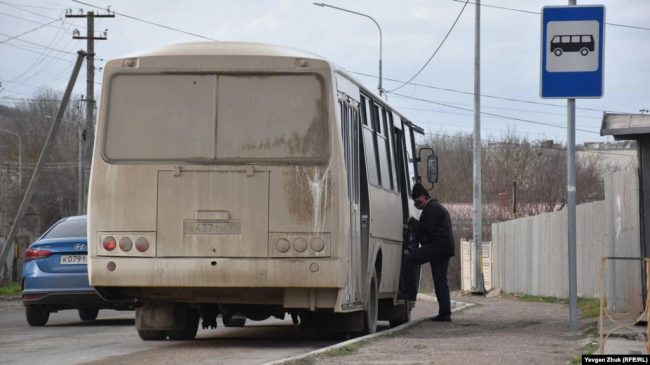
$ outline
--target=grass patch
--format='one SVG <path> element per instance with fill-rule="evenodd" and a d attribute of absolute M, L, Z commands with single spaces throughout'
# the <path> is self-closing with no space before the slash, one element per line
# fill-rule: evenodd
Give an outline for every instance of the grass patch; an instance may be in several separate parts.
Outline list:
<path fill-rule="evenodd" d="M 21 289 L 20 284 L 16 283 L 10 283 L 12 284 L 0 286 L 0 297 L 13 296 L 19 295 L 21 293 Z"/>
<path fill-rule="evenodd" d="M 600 309 L 600 300 L 593 298 L 586 298 L 578 297 L 577 304 L 579 312 L 579 317 L 582 319 L 598 317 Z M 537 296 L 525 294 L 514 295 L 521 301 L 532 302 L 555 303 L 562 304 L 568 304 L 568 299 L 548 296 Z"/>
<path fill-rule="evenodd" d="M 582 355 L 591 355 L 595 353 L 599 348 L 599 345 L 596 343 L 590 343 L 584 348 L 582 354 L 578 355 L 577 355 L 570 360 L 569 364 L 572 365 L 578 365 L 582 364 Z"/>

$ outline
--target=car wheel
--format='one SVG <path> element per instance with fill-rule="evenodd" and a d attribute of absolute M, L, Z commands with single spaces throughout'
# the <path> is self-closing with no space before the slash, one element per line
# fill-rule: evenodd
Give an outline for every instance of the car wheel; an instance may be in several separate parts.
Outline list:
<path fill-rule="evenodd" d="M 78 311 L 80 319 L 84 321 L 93 321 L 97 318 L 98 314 L 98 309 L 79 309 Z"/>
<path fill-rule="evenodd" d="M 30 326 L 44 326 L 47 322 L 49 318 L 49 313 L 44 307 L 35 305 L 27 305 L 26 308 L 26 317 L 27 321 Z"/>
<path fill-rule="evenodd" d="M 170 340 L 191 340 L 195 338 L 198 328 L 200 316 L 198 312 L 192 309 L 186 308 L 186 314 L 184 328 L 180 330 L 173 330 L 167 331 Z"/>
<path fill-rule="evenodd" d="M 137 329 L 140 338 L 145 341 L 162 341 L 166 339 L 167 335 L 167 331 L 163 330 L 151 330 Z"/>
<path fill-rule="evenodd" d="M 558 48 L 554 51 L 555 56 L 561 56 L 562 54 L 562 50 Z"/>

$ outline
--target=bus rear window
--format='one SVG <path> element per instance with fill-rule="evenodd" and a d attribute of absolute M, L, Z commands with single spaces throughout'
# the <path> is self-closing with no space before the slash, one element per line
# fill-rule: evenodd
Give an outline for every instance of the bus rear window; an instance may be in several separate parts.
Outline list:
<path fill-rule="evenodd" d="M 322 87 L 319 79 L 312 75 L 284 76 L 219 76 L 217 119 L 217 158 L 244 159 L 277 159 L 286 158 L 319 159 L 324 157 L 327 150 L 327 134 Z"/>
<path fill-rule="evenodd" d="M 212 160 L 255 161 L 297 159 L 305 160 L 322 159 L 327 151 L 327 134 L 322 86 L 319 78 L 313 75 L 119 75 L 112 80 L 103 151 L 108 160 L 208 161 Z"/>

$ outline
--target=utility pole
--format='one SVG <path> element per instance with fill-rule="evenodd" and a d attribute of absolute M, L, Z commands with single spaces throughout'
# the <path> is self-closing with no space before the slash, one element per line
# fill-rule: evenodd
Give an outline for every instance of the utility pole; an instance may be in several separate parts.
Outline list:
<path fill-rule="evenodd" d="M 82 214 L 81 207 L 85 207 L 87 191 L 85 188 L 85 174 L 82 165 L 85 160 L 91 161 L 93 149 L 95 132 L 94 133 L 95 109 L 96 105 L 94 97 L 94 75 L 95 71 L 94 60 L 94 40 L 106 40 L 106 30 L 99 36 L 95 35 L 95 29 L 94 24 L 95 18 L 114 18 L 115 14 L 108 10 L 106 14 L 97 14 L 93 11 L 89 11 L 84 14 L 82 9 L 79 14 L 73 14 L 71 9 L 67 10 L 65 18 L 86 18 L 87 22 L 87 32 L 86 36 L 81 36 L 78 30 L 73 31 L 73 39 L 83 39 L 87 40 L 86 85 L 86 97 L 81 100 L 86 102 L 86 124 L 80 137 L 85 144 L 79 156 L 79 200 L 78 204 L 79 214 Z"/>
<path fill-rule="evenodd" d="M 485 290 L 481 267 L 482 249 L 482 213 L 481 180 L 481 161 L 480 106 L 480 6 L 481 8 L 480 0 L 475 0 L 475 43 L 474 74 L 474 128 L 473 151 L 473 188 L 474 216 L 473 239 L 475 247 L 475 252 L 474 281 L 472 289 L 472 293 L 479 294 L 484 294 Z"/>

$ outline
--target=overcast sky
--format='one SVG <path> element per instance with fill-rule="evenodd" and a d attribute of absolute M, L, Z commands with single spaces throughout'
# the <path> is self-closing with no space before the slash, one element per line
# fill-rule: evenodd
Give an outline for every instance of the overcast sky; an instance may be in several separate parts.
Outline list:
<path fill-rule="evenodd" d="M 175 43 L 201 41 L 206 39 L 128 18 L 122 14 L 221 41 L 247 41 L 272 43 L 302 49 L 325 57 L 349 71 L 369 88 L 377 89 L 377 78 L 357 74 L 378 75 L 379 36 L 376 26 L 368 19 L 332 9 L 313 6 L 312 1 L 282 0 L 237 1 L 213 0 L 164 1 L 89 0 L 85 2 L 103 9 L 110 5 L 117 14 L 115 18 L 98 19 L 95 27 L 98 34 L 106 28 L 108 40 L 97 41 L 95 47 L 97 57 L 106 60 L 131 53 Z M 523 10 L 527 12 L 500 9 L 486 6 L 481 7 L 482 111 L 491 115 L 482 115 L 482 137 L 488 138 L 512 130 L 531 139 L 553 139 L 563 144 L 566 138 L 566 100 L 542 100 L 539 95 L 540 55 L 540 15 L 536 14 L 544 5 L 566 5 L 567 1 L 482 0 L 482 4 Z M 85 19 L 61 19 L 68 7 L 76 14 L 81 9 L 102 11 L 76 2 L 60 0 L 0 0 L 0 104 L 11 104 L 32 96 L 35 91 L 42 87 L 64 90 L 77 50 L 86 48 L 85 41 L 71 39 L 74 28 L 85 34 Z M 607 140 L 599 135 L 603 110 L 636 113 L 650 105 L 650 0 L 611 0 L 602 2 L 606 7 L 606 22 L 625 26 L 607 25 L 605 32 L 605 96 L 600 99 L 578 99 L 576 142 Z M 408 85 L 388 95 L 388 101 L 430 133 L 471 132 L 473 123 L 472 108 L 475 5 L 469 3 L 448 38 L 431 62 L 413 82 L 421 86 Z M 329 4 L 368 14 L 376 19 L 383 31 L 383 62 L 384 88 L 390 91 L 401 84 L 387 79 L 408 80 L 420 69 L 438 46 L 463 8 L 464 1 L 442 0 L 372 0 L 346 1 L 338 0 Z M 79 95 L 85 92 L 85 66 L 74 91 Z M 99 71 L 95 79 L 100 83 L 103 75 Z M 541 125 L 535 122 L 557 125 L 561 128 Z M 430 102 L 449 104 L 456 109 Z M 95 66 L 100 67 L 106 62 L 98 61 Z"/>

